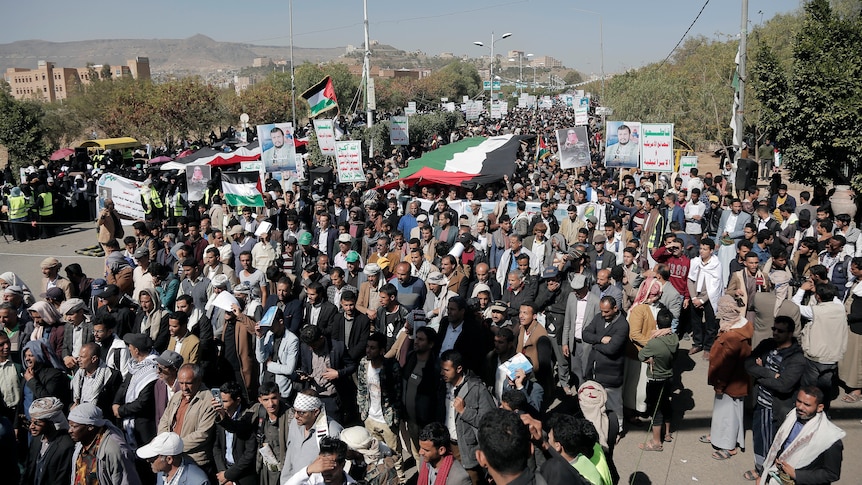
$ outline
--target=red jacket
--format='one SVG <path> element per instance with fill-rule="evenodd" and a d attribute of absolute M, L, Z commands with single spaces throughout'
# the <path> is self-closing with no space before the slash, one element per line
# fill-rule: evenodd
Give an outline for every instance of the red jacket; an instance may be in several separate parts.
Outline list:
<path fill-rule="evenodd" d="M 667 265 L 671 274 L 670 278 L 670 282 L 677 291 L 686 299 L 690 298 L 687 282 L 690 265 L 690 259 L 684 255 L 677 256 L 673 255 L 663 246 L 662 246 L 653 251 L 652 256 L 656 262 Z"/>

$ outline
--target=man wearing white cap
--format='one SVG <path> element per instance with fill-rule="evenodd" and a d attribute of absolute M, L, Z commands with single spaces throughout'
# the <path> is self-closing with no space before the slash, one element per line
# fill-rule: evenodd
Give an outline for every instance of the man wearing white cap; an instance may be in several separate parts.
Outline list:
<path fill-rule="evenodd" d="M 74 296 L 71 282 L 66 278 L 58 273 L 62 265 L 55 257 L 50 257 L 43 259 L 40 266 L 43 277 L 41 288 L 42 292 L 47 292 L 48 289 L 56 287 L 62 289 L 67 300 Z"/>
<path fill-rule="evenodd" d="M 295 419 L 291 421 L 288 436 L 287 448 L 280 477 L 281 484 L 285 482 L 315 461 L 320 450 L 319 443 L 324 437 L 338 437 L 343 429 L 341 425 L 331 419 L 327 416 L 322 402 L 313 391 L 301 391 L 296 397 L 293 407 L 293 412 Z"/>
<path fill-rule="evenodd" d="M 429 325 L 436 330 L 439 328 L 440 321 L 447 315 L 447 307 L 449 300 L 457 294 L 447 289 L 444 275 L 439 272 L 434 272 L 429 274 L 425 281 L 429 289 L 423 307 L 423 309 L 429 321 Z"/>
<path fill-rule="evenodd" d="M 96 475 L 98 485 L 140 485 L 141 481 L 135 466 L 134 454 L 126 443 L 122 432 L 102 416 L 102 412 L 94 403 L 84 403 L 71 410 L 68 417 L 70 438 L 77 443 L 71 460 L 72 466 L 72 483 L 94 483 L 91 476 Z"/>
<path fill-rule="evenodd" d="M 209 485 L 209 480 L 205 472 L 183 455 L 184 444 L 180 436 L 172 432 L 166 432 L 158 435 L 148 444 L 141 447 L 136 452 L 138 457 L 149 462 L 152 472 L 157 473 L 157 484 L 184 485 Z"/>

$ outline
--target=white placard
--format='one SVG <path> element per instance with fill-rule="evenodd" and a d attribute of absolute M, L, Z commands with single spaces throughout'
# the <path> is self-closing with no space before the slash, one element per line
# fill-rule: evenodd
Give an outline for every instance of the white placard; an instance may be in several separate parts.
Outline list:
<path fill-rule="evenodd" d="M 366 180 L 362 165 L 362 156 L 361 151 L 362 145 L 361 140 L 351 140 L 347 141 L 336 141 L 336 160 L 339 183 L 345 183 L 362 182 Z"/>
<path fill-rule="evenodd" d="M 104 207 L 104 202 L 107 198 L 113 200 L 115 209 L 120 214 L 135 219 L 145 219 L 145 214 L 144 209 L 141 203 L 142 190 L 149 190 L 149 186 L 133 180 L 122 177 L 112 173 L 105 173 L 99 178 L 97 190 L 99 210 Z"/>
<path fill-rule="evenodd" d="M 335 133 L 331 119 L 314 119 L 313 122 L 318 144 L 322 154 L 330 156 L 335 156 Z"/>

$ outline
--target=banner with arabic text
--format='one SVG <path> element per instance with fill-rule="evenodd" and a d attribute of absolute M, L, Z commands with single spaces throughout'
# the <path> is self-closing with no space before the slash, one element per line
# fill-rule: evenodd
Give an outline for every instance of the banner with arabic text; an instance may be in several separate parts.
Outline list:
<path fill-rule="evenodd" d="M 365 182 L 366 180 L 362 165 L 362 156 L 361 152 L 362 146 L 361 140 L 350 140 L 348 141 L 336 141 L 336 158 L 338 177 L 339 183 Z"/>
<path fill-rule="evenodd" d="M 332 119 L 312 119 L 320 150 L 323 155 L 331 156 L 335 156 L 335 134 Z"/>
<path fill-rule="evenodd" d="M 673 137 L 673 131 L 674 125 L 670 123 L 643 123 L 641 127 L 642 131 L 641 144 L 641 168 L 644 171 L 655 172 L 673 172 L 674 166 Z"/>

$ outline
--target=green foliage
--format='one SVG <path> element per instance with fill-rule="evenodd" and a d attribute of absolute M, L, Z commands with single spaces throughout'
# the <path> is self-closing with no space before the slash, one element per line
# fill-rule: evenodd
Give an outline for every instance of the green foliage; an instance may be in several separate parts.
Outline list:
<path fill-rule="evenodd" d="M 11 94 L 9 84 L 0 79 L 0 143 L 6 147 L 14 169 L 24 166 L 48 154 L 48 149 L 43 142 L 43 129 L 42 120 L 44 115 L 41 103 L 37 101 L 17 101 Z"/>
<path fill-rule="evenodd" d="M 580 83 L 584 80 L 581 75 L 578 71 L 574 70 L 567 72 L 563 78 L 564 82 L 568 85 L 576 84 Z"/>
<path fill-rule="evenodd" d="M 791 72 L 786 82 L 786 96 L 764 106 L 770 124 L 776 131 L 776 140 L 783 149 L 784 162 L 791 173 L 791 180 L 811 185 L 833 182 L 846 182 L 862 168 L 862 134 L 858 130 L 862 117 L 862 21 L 859 16 L 843 17 L 833 13 L 828 0 L 813 0 L 806 5 L 803 24 L 793 43 L 793 60 Z M 759 99 L 766 100 L 782 87 L 782 78 L 768 69 L 758 69 L 756 73 Z M 774 64 L 766 51 L 762 57 Z M 856 183 L 862 182 L 857 176 Z"/>
<path fill-rule="evenodd" d="M 755 55 L 749 78 L 756 98 L 761 104 L 759 129 L 767 136 L 771 136 L 778 146 L 783 146 L 788 139 L 788 132 L 783 129 L 782 112 L 786 109 L 785 100 L 789 94 L 786 76 L 773 50 L 767 45 L 763 44 Z"/>

